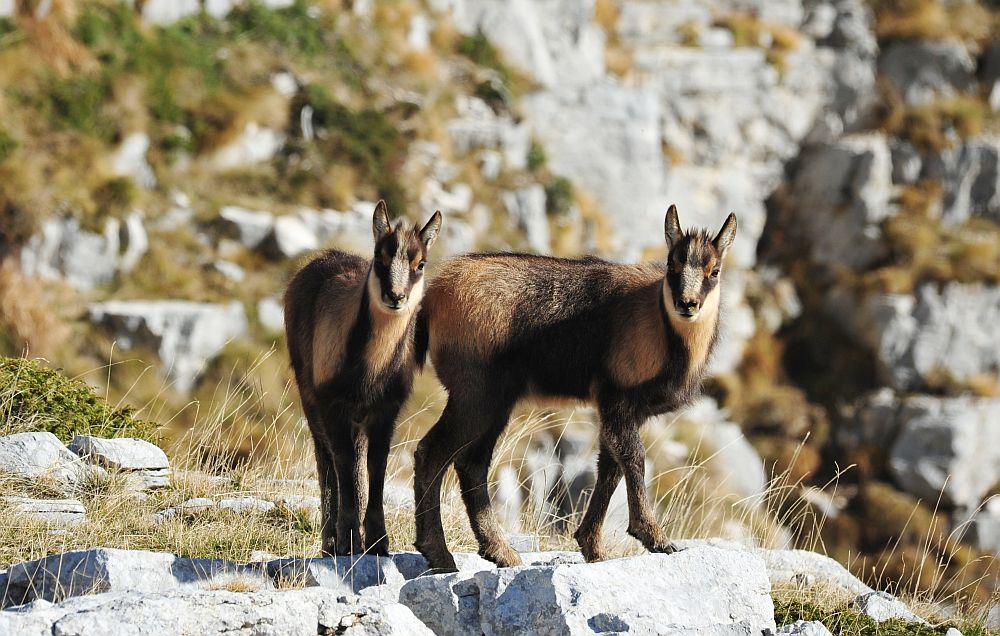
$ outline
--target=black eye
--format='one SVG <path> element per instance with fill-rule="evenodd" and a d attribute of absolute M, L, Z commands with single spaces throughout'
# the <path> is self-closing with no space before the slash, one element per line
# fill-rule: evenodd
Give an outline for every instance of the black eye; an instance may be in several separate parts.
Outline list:
<path fill-rule="evenodd" d="M 720 276 L 720 270 L 718 269 L 716 269 L 711 272 L 711 277 L 714 278 L 718 278 L 719 274 Z"/>
<path fill-rule="evenodd" d="M 417 271 L 422 271 L 425 267 L 426 263 L 425 261 L 421 261 L 418 265 L 417 267 Z"/>

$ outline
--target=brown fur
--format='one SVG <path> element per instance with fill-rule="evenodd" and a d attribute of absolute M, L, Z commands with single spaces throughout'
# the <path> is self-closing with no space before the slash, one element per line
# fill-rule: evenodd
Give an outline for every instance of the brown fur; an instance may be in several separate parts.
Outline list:
<path fill-rule="evenodd" d="M 674 549 L 657 523 L 644 489 L 644 450 L 637 431 L 648 416 L 682 407 L 698 388 L 718 332 L 719 306 L 719 264 L 735 236 L 735 217 L 731 215 L 714 241 L 704 231 L 683 235 L 673 206 L 665 223 L 670 265 L 621 265 L 593 259 L 570 260 L 524 255 L 471 255 L 451 260 L 428 288 L 423 310 L 429 333 L 431 358 L 450 397 L 440 420 L 420 443 L 415 456 L 416 545 L 435 569 L 452 570 L 456 566 L 445 544 L 438 506 L 442 474 L 454 462 L 481 555 L 503 566 L 516 565 L 520 559 L 507 543 L 490 507 L 486 477 L 493 449 L 514 404 L 523 397 L 586 400 L 596 405 L 601 415 L 601 450 L 594 495 L 577 536 L 586 559 L 601 559 L 600 530 L 612 491 L 623 476 L 626 480 L 630 514 L 629 531 L 651 551 L 669 552 Z"/>

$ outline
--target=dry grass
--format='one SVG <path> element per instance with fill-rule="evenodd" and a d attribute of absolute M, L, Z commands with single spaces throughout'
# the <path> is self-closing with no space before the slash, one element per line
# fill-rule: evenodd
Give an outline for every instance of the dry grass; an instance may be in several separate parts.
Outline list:
<path fill-rule="evenodd" d="M 0 261 L 0 353 L 19 355 L 28 354 L 35 356 L 55 356 L 61 351 L 70 333 L 63 314 L 67 305 L 64 298 L 68 292 L 63 290 L 61 294 L 54 288 L 62 286 L 42 284 L 23 275 L 10 259 Z"/>
<path fill-rule="evenodd" d="M 983 42 L 989 40 L 997 25 L 997 13 L 995 8 L 989 8 L 983 3 L 975 1 L 941 2 L 934 0 L 874 0 L 871 4 L 874 12 L 877 36 L 882 41 L 908 39 L 931 40 L 954 39 Z"/>

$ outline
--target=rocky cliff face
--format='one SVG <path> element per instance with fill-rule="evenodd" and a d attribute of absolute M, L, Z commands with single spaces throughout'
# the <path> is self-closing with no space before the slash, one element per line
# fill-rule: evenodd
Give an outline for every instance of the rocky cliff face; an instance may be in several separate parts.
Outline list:
<path fill-rule="evenodd" d="M 8 258 L 0 272 L 0 343 L 8 353 L 37 352 L 78 371 L 105 363 L 107 346 L 155 363 L 172 392 L 206 398 L 236 360 L 272 346 L 281 330 L 281 286 L 298 260 L 321 246 L 368 250 L 371 201 L 387 197 L 394 212 L 421 219 L 440 208 L 446 215 L 440 252 L 509 249 L 632 260 L 662 255 L 661 218 L 668 204 L 678 203 L 684 225 L 715 227 L 732 210 L 741 227 L 727 268 L 723 330 L 705 400 L 684 416 L 651 423 L 650 488 L 668 490 L 685 467 L 708 474 L 715 499 L 736 498 L 745 513 L 714 528 L 746 542 L 788 544 L 806 524 L 788 521 L 789 510 L 810 510 L 827 521 L 820 536 L 840 558 L 851 554 L 867 577 L 873 562 L 897 579 L 935 576 L 892 565 L 895 539 L 916 563 L 940 563 L 954 590 L 976 579 L 979 600 L 995 593 L 997 566 L 972 566 L 959 537 L 986 555 L 996 555 L 995 475 L 991 424 L 1000 388 L 1000 344 L 994 324 L 1000 313 L 1000 47 L 993 5 L 799 0 L 433 0 L 401 3 L 219 2 L 146 2 L 115 8 L 65 0 L 32 7 L 1 5 L 0 65 L 23 77 L 0 101 L 0 251 Z M 593 428 L 570 426 L 572 434 L 534 435 L 526 451 L 534 469 L 511 461 L 497 487 L 513 529 L 526 514 L 563 521 L 577 510 L 592 480 Z M 139 403 L 162 398 L 123 364 L 112 367 L 109 389 Z M 70 343 L 64 330 L 31 328 L 39 315 L 70 325 L 86 337 Z M 288 410 L 271 404 L 238 423 L 249 429 Z M 792 482 L 779 505 L 765 496 L 775 475 Z M 772 523 L 765 542 L 748 519 L 762 510 Z M 833 496 L 816 495 L 833 478 L 842 485 Z M 187 398 L 167 395 L 168 409 L 177 410 Z M 926 525 L 910 533 L 906 511 Z"/>

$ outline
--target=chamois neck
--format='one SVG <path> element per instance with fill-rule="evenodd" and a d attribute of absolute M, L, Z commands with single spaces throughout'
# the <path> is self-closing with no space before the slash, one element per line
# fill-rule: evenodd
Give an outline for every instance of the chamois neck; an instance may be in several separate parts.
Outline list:
<path fill-rule="evenodd" d="M 713 349 L 717 335 L 720 310 L 721 285 L 716 285 L 705 298 L 702 308 L 694 320 L 687 319 L 677 314 L 669 284 L 664 277 L 662 284 L 662 296 L 663 310 L 667 315 L 668 324 L 684 344 L 688 354 L 688 382 L 700 379 Z"/>

